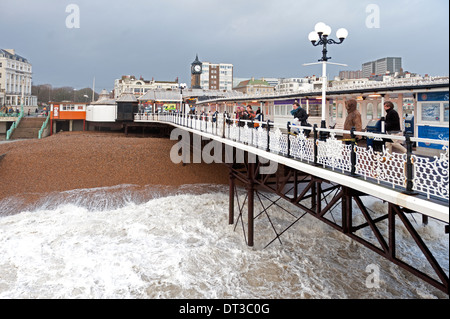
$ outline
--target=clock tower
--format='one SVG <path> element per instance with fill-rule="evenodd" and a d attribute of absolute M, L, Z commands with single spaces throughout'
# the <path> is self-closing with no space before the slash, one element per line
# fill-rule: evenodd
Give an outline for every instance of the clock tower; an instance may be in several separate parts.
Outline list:
<path fill-rule="evenodd" d="M 200 80 L 200 76 L 202 72 L 202 61 L 201 63 L 198 59 L 198 55 L 196 55 L 196 59 L 195 60 L 191 65 L 191 88 L 194 89 L 201 89 Z"/>

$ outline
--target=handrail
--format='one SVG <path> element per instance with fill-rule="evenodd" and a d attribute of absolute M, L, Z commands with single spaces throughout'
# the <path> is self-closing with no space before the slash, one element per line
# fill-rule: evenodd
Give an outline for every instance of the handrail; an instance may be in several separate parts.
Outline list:
<path fill-rule="evenodd" d="M 38 135 L 38 139 L 41 139 L 42 137 L 43 132 L 49 121 L 50 117 L 50 113 L 49 113 L 46 119 L 43 123 L 39 131 Z"/>
<path fill-rule="evenodd" d="M 19 124 L 24 115 L 24 113 L 25 112 L 21 111 L 17 120 L 13 123 L 8 131 L 7 130 L 6 136 L 6 140 L 9 140 L 12 134 L 15 129 Z"/>
<path fill-rule="evenodd" d="M 17 113 L 13 112 L 15 113 L 8 113 L 0 112 L 0 117 L 18 117 Z"/>
<path fill-rule="evenodd" d="M 272 122 L 261 122 L 265 128 L 244 125 L 253 122 L 248 120 L 231 119 L 225 112 L 222 117 L 217 117 L 215 122 L 205 121 L 211 116 L 185 115 L 174 113 L 165 113 L 152 116 L 152 121 L 168 122 L 215 135 L 284 156 L 327 168 L 367 180 L 394 188 L 402 189 L 404 193 L 409 194 L 419 193 L 430 199 L 431 197 L 449 201 L 448 180 L 448 169 L 449 141 L 413 138 L 409 132 L 404 136 L 400 136 L 385 134 L 378 134 L 371 132 L 357 132 L 353 129 L 349 131 L 345 130 L 318 128 L 316 124 L 312 127 L 295 126 L 288 123 L 287 128 L 287 134 L 281 132 L 280 128 Z M 407 153 L 391 153 L 383 147 L 383 151 L 375 151 L 371 146 L 366 148 L 357 145 L 356 140 L 357 135 L 383 140 L 388 139 L 404 141 L 407 149 Z M 441 145 L 443 149 L 440 158 L 436 157 L 432 158 L 413 154 L 412 147 L 412 141 L 432 142 Z M 336 132 L 351 133 L 350 145 L 336 139 Z M 313 132 L 314 138 L 309 138 L 301 134 L 291 135 L 291 128 L 299 129 Z M 319 139 L 320 132 L 329 132 L 330 136 L 324 139 Z M 142 118 L 139 114 L 135 114 L 135 120 L 145 121 L 150 119 Z"/>

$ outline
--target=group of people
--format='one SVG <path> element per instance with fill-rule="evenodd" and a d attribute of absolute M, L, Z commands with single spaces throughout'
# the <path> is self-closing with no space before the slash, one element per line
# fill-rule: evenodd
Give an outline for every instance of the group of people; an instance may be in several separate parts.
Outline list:
<path fill-rule="evenodd" d="M 401 130 L 399 113 L 394 108 L 394 104 L 390 101 L 386 101 L 384 104 L 384 109 L 386 113 L 385 120 L 385 130 L 388 135 L 404 136 Z M 354 127 L 356 131 L 362 131 L 362 123 L 361 114 L 357 109 L 357 101 L 354 99 L 350 99 L 345 104 L 348 115 L 345 120 L 343 130 L 350 130 Z M 294 102 L 291 114 L 299 121 L 301 126 L 308 126 L 307 121 L 309 116 L 305 110 L 300 106 L 298 102 Z M 406 153 L 406 148 L 401 144 L 399 140 L 387 140 L 385 144 L 387 149 L 391 155 L 394 150 L 400 153 Z M 349 134 L 343 134 L 343 140 L 348 144 L 351 142 Z M 356 139 L 361 139 L 357 135 Z"/>
<path fill-rule="evenodd" d="M 5 106 L 4 110 L 5 108 L 6 113 L 12 114 L 14 113 L 18 114 L 20 113 L 20 109 L 18 108 L 13 109 L 12 107 L 6 108 Z M 29 109 L 28 109 L 27 114 L 29 116 L 33 115 L 31 114 L 31 110 Z M 35 109 L 35 114 L 37 115 L 39 111 L 38 112 L 38 108 Z M 1 109 L 0 111 L 1 113 Z"/>
<path fill-rule="evenodd" d="M 256 112 L 253 109 L 251 105 L 248 105 L 245 107 L 238 106 L 236 109 L 236 119 L 242 120 L 257 121 L 252 124 L 256 128 L 260 126 L 260 123 L 257 122 L 263 122 L 263 115 L 260 108 L 258 108 Z M 245 126 L 249 126 L 249 124 L 245 124 L 248 122 L 241 122 L 241 124 L 239 125 Z"/>
<path fill-rule="evenodd" d="M 400 118 L 398 112 L 394 108 L 394 104 L 390 101 L 385 101 L 383 106 L 386 113 L 385 120 L 385 130 L 388 135 L 403 136 L 400 124 Z M 351 130 L 352 127 L 354 127 L 356 131 L 362 131 L 362 124 L 361 115 L 357 108 L 357 102 L 354 98 L 346 102 L 346 107 L 348 114 L 344 123 L 344 130 Z M 399 140 L 387 140 L 385 143 L 386 149 L 391 155 L 393 151 L 400 153 L 406 153 L 407 151 L 405 147 L 401 144 Z M 344 134 L 343 139 L 350 139 L 350 135 Z M 355 137 L 358 139 L 361 137 Z"/>

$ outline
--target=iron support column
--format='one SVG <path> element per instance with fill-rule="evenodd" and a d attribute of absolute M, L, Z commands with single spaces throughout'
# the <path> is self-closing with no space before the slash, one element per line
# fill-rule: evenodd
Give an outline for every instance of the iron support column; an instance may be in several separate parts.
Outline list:
<path fill-rule="evenodd" d="M 231 168 L 230 167 L 229 180 L 229 225 L 232 225 L 234 222 L 234 205 L 235 187 L 235 177 L 233 173 Z"/>
<path fill-rule="evenodd" d="M 343 189 L 342 204 L 342 225 L 343 231 L 346 235 L 352 232 L 352 201 L 351 190 L 347 187 L 342 187 Z"/>
<path fill-rule="evenodd" d="M 395 223 L 395 219 L 396 213 L 395 213 L 393 204 L 389 203 L 388 206 L 388 219 L 389 247 L 389 254 L 388 259 L 392 261 L 396 258 L 396 247 L 395 242 L 396 244 Z"/>
<path fill-rule="evenodd" d="M 248 206 L 248 246 L 252 247 L 253 245 L 254 247 L 254 174 L 255 164 L 253 163 L 248 163 L 248 181 L 247 188 L 248 196 L 247 194 Z"/>

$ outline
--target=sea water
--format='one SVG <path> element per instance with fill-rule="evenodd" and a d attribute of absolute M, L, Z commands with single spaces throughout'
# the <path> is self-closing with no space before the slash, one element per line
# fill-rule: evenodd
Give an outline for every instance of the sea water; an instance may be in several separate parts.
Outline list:
<path fill-rule="evenodd" d="M 160 298 L 222 299 L 321 298 L 432 298 L 447 299 L 447 295 L 311 216 L 306 214 L 277 239 L 277 235 L 290 225 L 292 216 L 287 211 L 298 213 L 298 209 L 280 200 L 268 210 L 271 201 L 262 196 L 257 197 L 255 211 L 255 244 L 253 248 L 246 245 L 245 206 L 242 220 L 238 219 L 240 206 L 236 203 L 236 225 L 228 225 L 228 187 L 213 185 L 187 185 L 177 188 L 157 186 L 140 187 L 133 185 L 120 185 L 115 187 L 77 190 L 48 194 L 31 204 L 26 201 L 28 194 L 0 201 L 0 298 L 131 298 L 135 299 Z M 419 218 L 416 227 L 448 275 L 449 246 L 448 235 L 444 234 L 442 225 L 433 220 L 427 225 L 422 225 Z M 416 257 L 421 251 L 402 242 L 408 240 L 406 231 L 396 234 L 400 244 L 398 250 L 414 264 L 427 264 L 421 259 Z M 366 204 L 374 213 L 385 209 L 385 203 L 370 199 Z M 245 199 L 245 191 L 238 196 L 241 206 Z M 333 218 L 340 218 L 337 212 Z"/>

